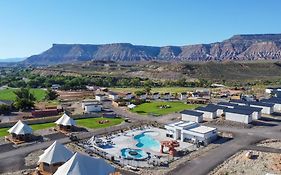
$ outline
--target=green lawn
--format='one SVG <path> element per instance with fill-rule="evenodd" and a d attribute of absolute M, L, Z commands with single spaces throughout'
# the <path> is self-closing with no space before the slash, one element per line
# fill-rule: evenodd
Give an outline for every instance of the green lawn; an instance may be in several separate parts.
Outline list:
<path fill-rule="evenodd" d="M 151 102 L 149 103 L 144 103 L 131 110 L 133 112 L 135 112 L 144 115 L 153 115 L 157 116 L 164 115 L 176 112 L 179 112 L 185 109 L 193 109 L 201 105 L 191 104 L 185 104 L 181 102 Z M 159 107 L 163 105 L 168 105 L 171 107 L 169 108 L 161 108 Z"/>
<path fill-rule="evenodd" d="M 89 118 L 85 119 L 80 119 L 76 120 L 77 125 L 80 126 L 92 129 L 103 128 L 109 127 L 115 125 L 117 125 L 124 121 L 122 118 Z M 100 124 L 99 125 L 99 121 L 101 121 L 102 120 L 106 120 L 110 121 L 108 123 Z"/>
<path fill-rule="evenodd" d="M 11 88 L 6 89 L 0 90 L 0 100 L 10 100 L 14 101 L 16 99 L 16 95 L 13 93 L 18 89 Z M 35 97 L 37 101 L 41 101 L 44 100 L 44 99 L 46 95 L 46 91 L 42 89 L 30 89 L 31 92 Z"/>
<path fill-rule="evenodd" d="M 55 123 L 44 123 L 42 124 L 38 124 L 30 125 L 33 130 L 33 131 L 40 130 L 53 127 L 55 126 Z M 2 137 L 8 135 L 8 134 L 7 130 L 10 128 L 0 128 L 0 137 Z"/>
<path fill-rule="evenodd" d="M 84 127 L 92 129 L 102 128 L 109 127 L 115 125 L 117 125 L 124 121 L 122 118 L 89 118 L 85 119 L 77 119 L 76 121 L 78 126 Z M 55 123 L 51 122 L 53 123 L 47 123 L 39 124 L 29 125 L 32 127 L 33 131 L 40 130 L 53 127 L 55 126 Z M 0 128 L 0 137 L 2 137 L 8 135 L 8 134 L 7 130 L 10 128 Z M 103 124 L 101 124 L 97 123 L 101 120 L 107 120 L 110 122 Z"/>
<path fill-rule="evenodd" d="M 184 92 L 191 91 L 197 88 L 180 87 L 159 87 L 157 88 L 152 88 L 151 91 L 152 93 L 155 92 L 163 93 L 167 92 L 174 93 L 179 93 Z M 140 90 L 143 90 L 143 88 L 108 88 L 112 91 L 117 92 L 131 92 L 133 93 Z"/>

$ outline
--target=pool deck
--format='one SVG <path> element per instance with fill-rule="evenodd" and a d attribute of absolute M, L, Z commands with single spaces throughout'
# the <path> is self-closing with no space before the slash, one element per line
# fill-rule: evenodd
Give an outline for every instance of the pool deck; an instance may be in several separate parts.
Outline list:
<path fill-rule="evenodd" d="M 168 156 L 168 154 L 164 154 L 160 153 L 160 145 L 159 143 L 159 148 L 154 148 L 156 147 L 150 148 L 139 148 L 135 145 L 138 143 L 134 138 L 134 136 L 141 134 L 144 132 L 149 132 L 149 135 L 156 140 L 160 142 L 163 141 L 173 140 L 170 138 L 166 137 L 166 130 L 158 128 L 151 127 L 146 129 L 140 130 L 136 129 L 132 130 L 122 133 L 113 136 L 112 141 L 112 142 L 116 144 L 112 146 L 114 147 L 108 148 L 100 148 L 100 149 L 109 154 L 117 157 L 121 156 L 121 149 L 125 148 L 142 149 L 143 151 L 151 153 L 152 155 L 163 156 L 161 157 Z M 194 145 L 189 143 L 179 141 L 180 145 L 181 146 L 175 149 L 179 150 L 186 149 L 193 147 L 194 147 Z M 104 139 L 106 138 L 102 138 L 100 139 Z"/>

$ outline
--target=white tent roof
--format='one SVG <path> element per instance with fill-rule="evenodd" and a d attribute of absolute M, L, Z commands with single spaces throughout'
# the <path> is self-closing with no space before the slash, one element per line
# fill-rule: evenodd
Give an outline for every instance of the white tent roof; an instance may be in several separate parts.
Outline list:
<path fill-rule="evenodd" d="M 76 122 L 66 114 L 64 112 L 63 116 L 58 119 L 55 123 L 59 125 L 68 126 L 72 126 L 76 125 Z"/>
<path fill-rule="evenodd" d="M 13 126 L 13 127 L 8 130 L 9 133 L 17 134 L 18 135 L 31 134 L 32 132 L 32 128 L 26 124 L 24 123 L 20 120 Z"/>
<path fill-rule="evenodd" d="M 111 173 L 115 172 L 115 168 L 100 158 L 88 157 L 90 156 L 83 155 L 79 153 L 75 153 L 70 160 L 69 160 L 61 166 L 58 169 L 54 174 L 55 175 L 102 175 L 108 175 Z"/>
<path fill-rule="evenodd" d="M 45 150 L 43 154 L 39 156 L 39 161 L 37 162 L 42 162 L 50 164 L 61 163 L 63 163 L 70 159 L 73 155 L 73 153 L 69 150 L 63 146 L 63 145 L 56 141 L 52 144 L 52 145 Z"/>
<path fill-rule="evenodd" d="M 127 106 L 129 107 L 128 108 L 132 109 L 136 107 L 136 105 L 135 104 L 131 104 Z"/>

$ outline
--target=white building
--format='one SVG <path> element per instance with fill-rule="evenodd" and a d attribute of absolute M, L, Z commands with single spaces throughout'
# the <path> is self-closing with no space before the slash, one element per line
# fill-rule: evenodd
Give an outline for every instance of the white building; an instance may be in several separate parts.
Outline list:
<path fill-rule="evenodd" d="M 146 100 L 147 96 L 144 92 L 143 95 L 142 93 L 139 97 L 139 99 L 144 100 Z"/>
<path fill-rule="evenodd" d="M 223 113 L 224 115 L 224 109 L 228 108 L 224 106 L 221 106 L 213 104 L 209 104 L 205 107 L 208 108 L 214 108 L 212 109 L 216 110 L 216 117 L 221 117 L 222 115 Z"/>
<path fill-rule="evenodd" d="M 94 102 L 90 103 L 84 104 L 84 112 L 86 113 L 97 112 L 101 112 L 102 110 L 102 104 L 98 102 Z"/>
<path fill-rule="evenodd" d="M 171 96 L 170 93 L 164 93 L 163 95 L 163 99 L 166 100 L 170 100 Z"/>
<path fill-rule="evenodd" d="M 257 120 L 261 118 L 261 114 L 262 108 L 247 106 L 241 106 L 239 105 L 237 106 L 233 109 L 238 109 L 251 111 L 253 112 L 252 115 L 252 119 L 253 119 Z"/>
<path fill-rule="evenodd" d="M 160 99 L 160 94 L 157 92 L 152 94 L 152 99 L 156 100 L 159 99 Z"/>
<path fill-rule="evenodd" d="M 179 122 L 173 123 L 166 125 L 165 126 L 165 127 L 167 131 L 167 136 L 170 137 L 171 137 L 177 140 L 186 141 L 190 141 L 194 143 L 200 142 L 206 144 L 207 144 L 213 141 L 217 138 L 217 129 L 215 128 L 205 126 L 201 126 L 197 123 L 193 122 L 185 122 L 181 121 Z"/>
<path fill-rule="evenodd" d="M 265 89 L 265 93 L 271 94 L 273 91 L 281 91 L 281 87 L 273 88 L 274 87 L 269 87 Z"/>
<path fill-rule="evenodd" d="M 117 93 L 113 92 L 108 92 L 108 98 L 114 101 L 119 99 L 119 97 Z"/>
<path fill-rule="evenodd" d="M 97 101 L 101 101 L 105 100 L 105 95 L 103 94 L 97 94 L 96 93 L 95 98 Z"/>
<path fill-rule="evenodd" d="M 216 108 L 210 107 L 197 107 L 195 110 L 199 112 L 202 112 L 203 114 L 203 118 L 206 119 L 212 119 L 216 118 L 217 110 Z"/>
<path fill-rule="evenodd" d="M 252 117 L 253 111 L 237 109 L 235 108 L 228 108 L 224 110 L 225 115 L 225 119 L 231 121 L 239 122 L 243 123 L 248 124 L 252 122 Z"/>
<path fill-rule="evenodd" d="M 279 98 L 271 97 L 273 98 L 268 99 L 264 99 L 260 101 L 264 103 L 269 103 L 274 104 L 273 110 L 275 111 L 273 112 L 280 112 L 281 110 L 281 99 Z"/>
<path fill-rule="evenodd" d="M 124 97 L 124 99 L 129 100 L 133 98 L 133 94 L 131 93 L 126 93 Z"/>
<path fill-rule="evenodd" d="M 239 104 L 236 104 L 228 102 L 220 102 L 218 103 L 217 104 L 217 105 L 226 107 L 231 108 L 233 108 Z"/>
<path fill-rule="evenodd" d="M 238 99 L 233 99 L 229 101 L 231 103 L 244 106 L 248 105 L 248 102 L 244 100 Z"/>
<path fill-rule="evenodd" d="M 180 96 L 179 99 L 182 100 L 186 100 L 187 98 L 187 93 L 186 92 L 182 92 L 181 94 L 180 92 Z"/>
<path fill-rule="evenodd" d="M 274 112 L 273 107 L 274 109 L 274 104 L 270 103 L 258 102 L 250 102 L 249 105 L 253 107 L 255 107 L 262 108 L 262 109 L 261 113 L 266 114 L 272 114 Z"/>
<path fill-rule="evenodd" d="M 203 121 L 203 115 L 204 113 L 191 110 L 185 110 L 180 112 L 181 114 L 182 120 L 185 121 L 190 121 L 199 123 Z"/>

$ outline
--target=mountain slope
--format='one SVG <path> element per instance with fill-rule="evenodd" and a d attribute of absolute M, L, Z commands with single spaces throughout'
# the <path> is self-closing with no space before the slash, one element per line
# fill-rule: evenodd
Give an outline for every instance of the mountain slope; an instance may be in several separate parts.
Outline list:
<path fill-rule="evenodd" d="M 169 61 L 173 60 L 178 61 L 206 61 L 215 60 L 219 61 L 232 60 L 281 60 L 281 34 L 259 34 L 255 35 L 236 35 L 224 41 L 210 44 L 202 44 L 182 46 L 167 46 L 163 47 L 145 46 L 134 45 L 127 43 L 122 43 L 98 45 L 80 44 L 53 44 L 52 48 L 49 49 L 41 54 L 32 56 L 26 59 L 23 63 L 30 64 L 50 64 L 67 63 L 80 61 L 99 60 L 124 61 L 139 61 L 158 60 Z"/>

